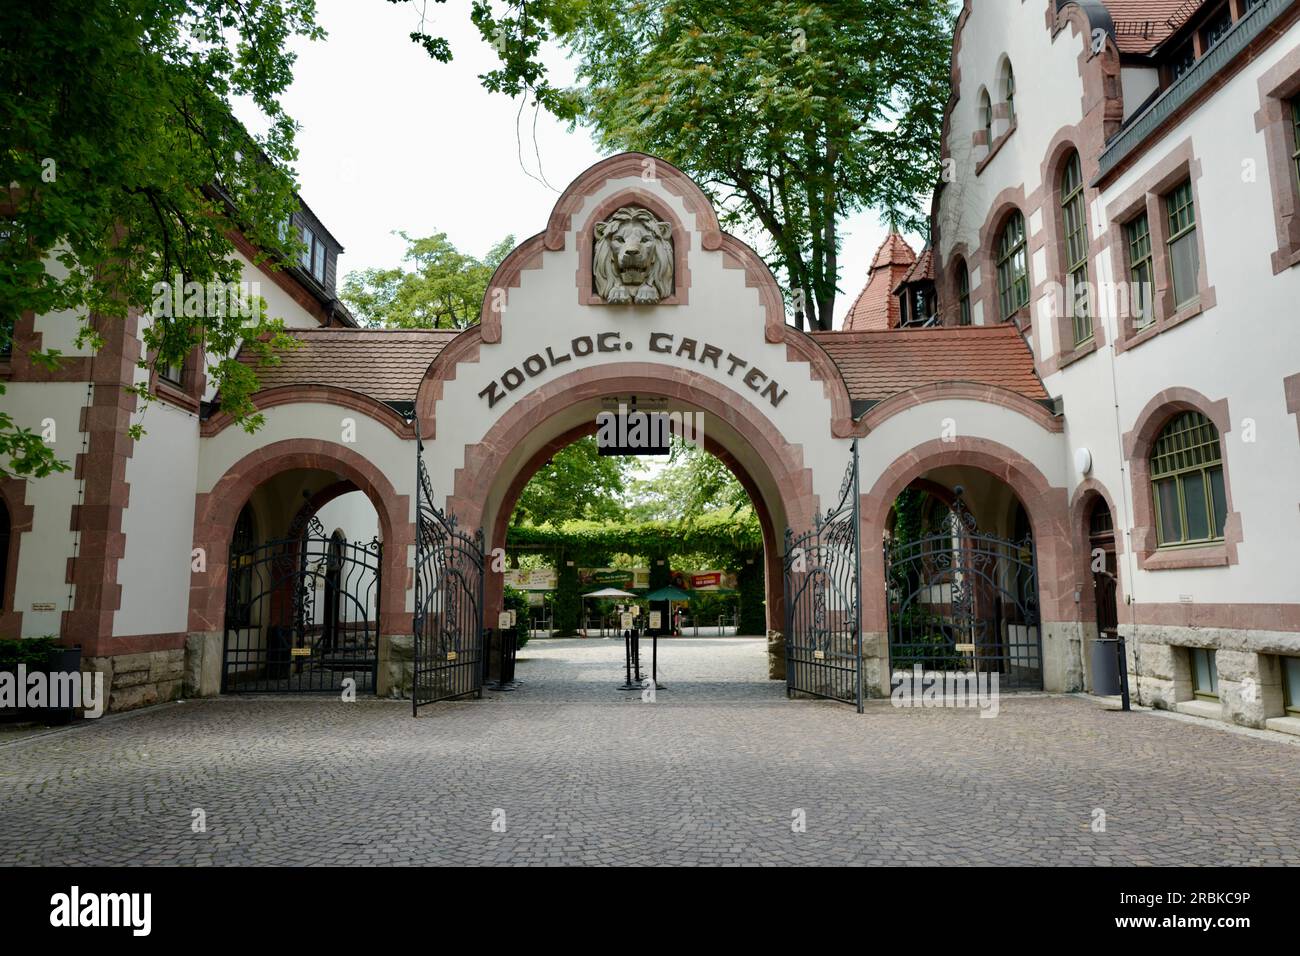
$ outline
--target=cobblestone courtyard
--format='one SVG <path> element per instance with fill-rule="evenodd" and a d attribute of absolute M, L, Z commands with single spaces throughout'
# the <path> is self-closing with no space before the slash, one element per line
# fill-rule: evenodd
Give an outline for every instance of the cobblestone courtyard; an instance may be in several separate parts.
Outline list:
<path fill-rule="evenodd" d="M 1214 729 L 1150 713 L 1109 713 L 1097 702 L 1072 697 L 1004 696 L 997 719 L 980 719 L 977 711 L 896 709 L 878 700 L 860 717 L 847 705 L 784 700 L 783 685 L 766 680 L 762 641 L 702 638 L 661 643 L 663 690 L 653 704 L 615 688 L 622 678 L 622 641 L 533 641 L 520 654 L 521 689 L 475 702 L 432 705 L 413 721 L 407 703 L 369 700 L 346 705 L 332 698 L 231 698 L 184 703 L 0 745 L 0 859 L 9 864 L 372 864 L 411 863 L 720 864 L 1300 864 L 1300 747 Z M 1105 810 L 1105 833 L 1089 828 L 1096 808 Z M 191 832 L 194 810 L 205 811 L 206 832 Z M 791 832 L 796 809 L 804 813 L 806 832 Z"/>

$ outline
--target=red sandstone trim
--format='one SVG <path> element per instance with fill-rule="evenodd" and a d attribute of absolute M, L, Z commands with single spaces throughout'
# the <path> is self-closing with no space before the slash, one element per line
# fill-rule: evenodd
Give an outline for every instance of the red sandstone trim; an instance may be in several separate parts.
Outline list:
<path fill-rule="evenodd" d="M 691 243 L 691 233 L 668 204 L 658 197 L 642 189 L 628 189 L 607 198 L 594 209 L 577 235 L 578 267 L 576 278 L 579 304 L 604 307 L 609 304 L 595 292 L 593 279 L 594 227 L 624 206 L 638 206 L 648 209 L 660 219 L 672 223 L 672 243 L 674 263 L 673 293 L 659 300 L 658 305 L 688 305 L 691 280 L 688 255 Z"/>
<path fill-rule="evenodd" d="M 1011 487 L 1030 517 L 1037 559 L 1042 620 L 1047 621 L 1077 621 L 1079 611 L 1073 600 L 1075 571 L 1070 538 L 1068 497 L 1065 489 L 1053 487 L 1031 462 L 1012 448 L 988 439 L 959 436 L 952 441 L 936 439 L 920 444 L 889 465 L 862 499 L 863 595 L 884 594 L 885 576 L 882 549 L 877 545 L 883 539 L 890 508 L 900 492 L 916 479 L 935 469 L 947 466 L 970 466 L 986 472 Z M 884 601 L 864 603 L 864 631 L 884 632 L 888 630 L 888 613 Z"/>
<path fill-rule="evenodd" d="M 174 632 L 143 635 L 100 636 L 82 642 L 82 658 L 118 656 L 158 651 L 182 649 L 186 646 L 187 632 Z"/>
<path fill-rule="evenodd" d="M 408 634 L 412 615 L 406 608 L 406 593 L 412 582 L 409 549 L 414 546 L 415 535 L 409 495 L 399 495 L 383 472 L 357 451 L 336 443 L 300 438 L 280 441 L 256 449 L 231 466 L 210 491 L 196 494 L 194 547 L 206 549 L 207 572 L 191 574 L 189 631 L 222 631 L 224 624 L 227 572 L 227 558 L 238 513 L 258 486 L 281 472 L 297 468 L 332 471 L 364 492 L 377 510 L 383 544 L 380 634 Z"/>
<path fill-rule="evenodd" d="M 770 484 L 778 489 L 786 521 L 793 527 L 809 526 L 818 507 L 812 486 L 811 471 L 803 465 L 802 447 L 789 444 L 770 421 L 747 402 L 736 402 L 736 394 L 721 384 L 685 370 L 668 369 L 652 363 L 628 362 L 582 368 L 545 384 L 513 404 L 490 429 L 481 442 L 464 448 L 464 465 L 455 472 L 454 493 L 447 498 L 447 508 L 458 516 L 465 527 L 482 525 L 484 508 L 509 454 L 524 437 L 557 414 L 577 404 L 602 396 L 612 390 L 664 396 L 703 410 L 719 418 L 737 432 L 769 467 Z"/>
<path fill-rule="evenodd" d="M 1149 603 L 1134 605 L 1134 622 L 1139 625 L 1156 626 L 1178 626 L 1192 628 L 1223 628 L 1293 632 L 1300 631 L 1300 604 L 1243 604 Z"/>
<path fill-rule="evenodd" d="M 769 508 L 756 483 L 748 472 L 728 450 L 706 434 L 704 448 L 718 458 L 739 481 L 749 497 L 759 521 L 763 537 L 767 628 L 780 631 L 784 625 L 784 571 L 778 535 Z M 575 426 L 549 442 L 529 459 L 512 480 L 501 500 L 487 548 L 505 548 L 509 522 L 520 494 L 534 474 L 556 453 L 582 437 L 595 433 L 597 427 L 594 420 Z M 497 573 L 488 573 L 486 581 L 485 608 L 487 620 L 493 620 L 503 607 L 503 578 Z"/>
<path fill-rule="evenodd" d="M 256 393 L 252 399 L 258 411 L 265 411 L 281 405 L 302 403 L 329 404 L 360 413 L 386 428 L 399 438 L 408 439 L 413 437 L 412 427 L 393 408 L 361 392 L 330 385 L 295 385 L 276 386 Z M 219 412 L 201 425 L 200 435 L 204 438 L 214 437 L 234 424 L 234 419 L 226 412 Z"/>
<path fill-rule="evenodd" d="M 122 530 L 123 515 L 128 504 L 130 487 L 126 481 L 127 460 L 133 455 L 134 443 L 128 432 L 138 399 L 125 388 L 133 382 L 141 347 L 138 335 L 138 313 L 132 310 L 124 320 L 95 315 L 90 318 L 105 344 L 91 361 L 92 403 L 82 411 L 81 431 L 87 433 L 86 452 L 76 456 L 73 473 L 84 482 L 81 503 L 71 507 L 70 528 L 78 533 L 78 553 L 68 561 L 68 578 L 75 588 L 74 609 L 63 612 L 60 629 L 61 643 L 86 646 L 111 640 L 114 616 L 121 603 L 121 587 L 117 582 L 117 566 L 125 551 L 125 536 Z"/>
<path fill-rule="evenodd" d="M 1064 421 L 1041 404 L 1017 392 L 998 386 L 961 381 L 926 384 L 898 393 L 872 407 L 859 422 L 857 433 L 860 437 L 879 427 L 886 421 L 911 408 L 925 403 L 948 400 L 969 400 L 1008 408 L 1028 418 L 1048 432 L 1061 433 L 1064 429 Z"/>
<path fill-rule="evenodd" d="M 1254 117 L 1256 130 L 1263 134 L 1266 147 L 1267 174 L 1271 181 L 1278 248 L 1271 256 L 1273 273 L 1277 274 L 1300 264 L 1300 192 L 1292 156 L 1294 148 L 1290 110 L 1288 100 L 1300 93 L 1300 47 L 1287 52 L 1258 80 L 1260 107 Z"/>
<path fill-rule="evenodd" d="M 1104 502 L 1112 517 L 1115 529 L 1114 542 L 1116 561 L 1116 600 L 1122 605 L 1126 587 L 1122 572 L 1124 563 L 1118 560 L 1124 552 L 1124 539 L 1119 515 L 1112 496 L 1102 483 L 1095 478 L 1087 477 L 1076 487 L 1070 502 L 1070 523 L 1075 561 L 1075 587 L 1079 596 L 1080 620 L 1095 621 L 1096 608 L 1091 561 L 1091 543 L 1089 523 L 1090 512 L 1098 500 Z"/>
<path fill-rule="evenodd" d="M 1212 401 L 1193 389 L 1173 386 L 1155 395 L 1136 417 L 1134 428 L 1123 436 L 1124 453 L 1128 460 L 1133 496 L 1133 518 L 1132 545 L 1139 567 L 1144 570 L 1224 566 L 1238 563 L 1237 545 L 1243 540 L 1241 515 L 1233 506 L 1227 436 L 1233 427 L 1226 399 Z M 1207 417 L 1219 431 L 1227 509 L 1223 540 L 1203 545 L 1164 549 L 1158 548 L 1150 474 L 1150 456 L 1154 441 L 1165 424 L 1177 413 L 1189 410 L 1199 411 Z"/>

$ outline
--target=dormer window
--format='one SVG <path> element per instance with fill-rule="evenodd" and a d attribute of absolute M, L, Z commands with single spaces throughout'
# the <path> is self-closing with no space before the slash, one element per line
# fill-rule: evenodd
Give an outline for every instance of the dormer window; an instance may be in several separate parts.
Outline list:
<path fill-rule="evenodd" d="M 1203 52 L 1207 52 L 1223 38 L 1231 29 L 1233 25 L 1232 13 L 1229 7 L 1225 2 L 1211 17 L 1201 31 L 1202 47 Z"/>

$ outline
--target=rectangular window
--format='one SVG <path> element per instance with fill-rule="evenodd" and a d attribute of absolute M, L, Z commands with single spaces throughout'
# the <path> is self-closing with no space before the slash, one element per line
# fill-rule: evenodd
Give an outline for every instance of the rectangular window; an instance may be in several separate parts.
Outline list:
<path fill-rule="evenodd" d="M 317 238 L 313 251 L 312 270 L 312 274 L 317 280 L 323 284 L 325 279 L 325 245 Z"/>
<path fill-rule="evenodd" d="M 1280 657 L 1285 710 L 1291 715 L 1300 716 L 1300 657 L 1289 657 Z"/>
<path fill-rule="evenodd" d="M 960 312 L 959 317 L 959 325 L 968 326 L 972 323 L 970 298 L 969 275 L 967 268 L 963 265 L 960 270 L 958 283 Z"/>
<path fill-rule="evenodd" d="M 1154 320 L 1152 279 L 1153 271 L 1149 221 L 1144 212 L 1124 227 L 1127 241 L 1129 259 L 1130 301 L 1135 328 L 1144 328 Z"/>
<path fill-rule="evenodd" d="M 179 363 L 165 364 L 159 363 L 157 370 L 160 378 L 177 387 L 183 387 L 183 381 L 184 365 Z"/>
<path fill-rule="evenodd" d="M 1219 699 L 1217 668 L 1215 651 L 1211 649 L 1199 648 L 1189 648 L 1192 676 L 1193 692 L 1196 697 L 1203 699 L 1215 700 Z"/>
<path fill-rule="evenodd" d="M 1192 41 L 1188 40 L 1170 57 L 1169 68 L 1171 81 L 1175 81 L 1192 69 L 1195 63 L 1195 53 Z"/>
<path fill-rule="evenodd" d="M 1202 30 L 1202 49 L 1207 52 L 1215 45 L 1231 30 L 1233 23 L 1231 12 L 1226 2 L 1217 12 L 1212 15 L 1209 21 Z"/>
<path fill-rule="evenodd" d="M 302 226 L 301 233 L 301 238 L 303 245 L 300 257 L 300 264 L 302 268 L 309 271 L 311 267 L 313 245 L 315 237 L 309 228 Z"/>
<path fill-rule="evenodd" d="M 1076 347 L 1092 339 L 1094 333 L 1087 292 L 1088 243 L 1084 191 L 1079 158 L 1076 152 L 1066 167 L 1062 181 L 1062 213 L 1066 244 L 1066 294 L 1073 326 L 1074 342 Z"/>
<path fill-rule="evenodd" d="M 1174 295 L 1175 308 L 1181 308 L 1195 301 L 1199 294 L 1199 251 L 1197 246 L 1196 223 L 1191 182 L 1186 180 L 1165 197 L 1168 226 L 1168 249 L 1171 283 Z"/>
<path fill-rule="evenodd" d="M 1027 262 L 1025 229 L 1023 217 L 1018 212 L 1013 215 L 1004 228 L 999 242 L 997 267 L 1001 318 L 1006 322 L 1019 310 L 1027 306 L 1029 299 L 1029 282 Z"/>

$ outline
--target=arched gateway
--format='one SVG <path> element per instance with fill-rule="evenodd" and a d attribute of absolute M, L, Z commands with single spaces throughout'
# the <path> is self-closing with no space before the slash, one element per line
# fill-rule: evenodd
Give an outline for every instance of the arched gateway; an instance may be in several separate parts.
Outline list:
<path fill-rule="evenodd" d="M 804 646 L 809 661 L 858 660 L 867 695 L 887 694 L 893 608 L 900 598 L 885 569 L 894 502 L 905 489 L 964 487 L 964 519 L 1010 543 L 1020 531 L 1030 550 L 1014 556 L 1017 575 L 1030 563 L 1037 579 L 1016 592 L 1034 620 L 996 621 L 981 645 L 942 630 L 965 580 L 936 577 L 922 595 L 938 627 L 926 640 L 949 641 L 953 654 L 999 667 L 1009 658 L 996 648 L 1019 625 L 1016 666 L 1031 663 L 1030 685 L 1063 690 L 1080 686 L 1080 633 L 1062 428 L 1035 373 L 1028 349 L 1013 326 L 806 334 L 786 323 L 783 294 L 765 264 L 746 244 L 722 232 L 710 200 L 684 173 L 653 157 L 623 153 L 594 165 L 563 192 L 542 232 L 520 244 L 490 281 L 480 323 L 460 332 L 323 329 L 295 333 L 300 342 L 279 367 L 261 370 L 264 427 L 251 435 L 218 416 L 203 424 L 194 543 L 211 555 L 229 555 L 242 511 L 253 502 L 268 540 L 344 492 L 375 512 L 375 602 L 368 604 L 378 636 L 374 667 L 378 694 L 410 693 L 416 631 L 423 633 L 421 655 L 448 656 L 433 634 L 439 627 L 474 628 L 466 606 L 493 622 L 502 602 L 502 578 L 487 565 L 478 592 L 469 576 L 460 597 L 438 591 L 447 535 L 460 530 L 462 549 L 481 528 L 485 552 L 503 546 L 507 519 L 527 478 L 558 448 L 595 429 L 600 412 L 633 399 L 701 417 L 705 445 L 735 472 L 751 496 L 764 532 L 767 627 Z M 228 613 L 241 563 L 212 559 L 192 580 L 187 667 L 200 693 L 218 693 L 228 662 Z M 928 554 L 915 558 L 911 584 L 969 545 L 964 537 L 931 535 Z M 810 568 L 785 566 L 787 531 L 809 547 Z M 854 574 L 817 578 L 818 561 L 827 554 Z M 819 693 L 818 678 L 791 677 L 792 690 Z M 417 429 L 427 486 L 417 487 Z M 455 519 L 455 528 L 429 526 L 430 516 Z M 820 522 L 838 508 L 834 534 Z M 281 476 L 284 488 L 257 497 Z M 819 645 L 817 629 L 838 635 Z M 860 586 L 859 609 L 848 595 Z"/>

